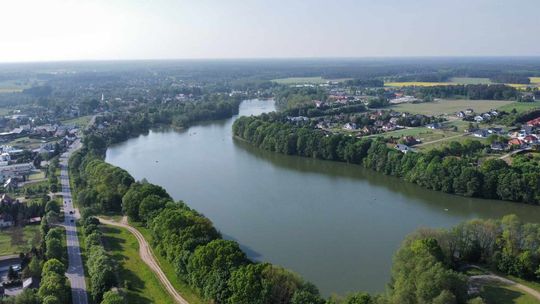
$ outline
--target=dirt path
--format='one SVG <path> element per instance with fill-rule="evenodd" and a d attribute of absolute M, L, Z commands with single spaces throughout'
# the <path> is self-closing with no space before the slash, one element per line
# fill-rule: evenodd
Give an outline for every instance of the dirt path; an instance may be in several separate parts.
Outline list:
<path fill-rule="evenodd" d="M 460 134 L 448 137 L 444 137 L 440 139 L 435 140 L 427 142 L 425 142 L 415 145 L 416 147 L 420 146 L 427 145 L 443 141 L 448 141 L 446 140 L 452 139 L 469 135 L 471 133 L 463 133 L 465 134 Z"/>
<path fill-rule="evenodd" d="M 121 222 L 117 222 L 99 218 L 100 222 L 108 225 L 125 228 L 137 238 L 139 245 L 139 251 L 141 259 L 145 262 L 156 275 L 161 283 L 165 288 L 169 294 L 173 297 L 176 302 L 180 304 L 189 304 L 187 300 L 186 300 L 179 294 L 163 272 L 155 258 L 149 245 L 140 232 L 135 228 L 131 226 L 127 223 L 127 218 L 123 216 Z"/>
<path fill-rule="evenodd" d="M 530 295 L 540 301 L 540 292 L 534 289 L 522 284 L 506 278 L 497 275 L 485 269 L 478 266 L 472 265 L 467 266 L 469 267 L 478 269 L 489 274 L 472 276 L 470 278 L 471 281 L 476 281 L 480 283 L 488 281 L 500 283 L 513 286 Z"/>

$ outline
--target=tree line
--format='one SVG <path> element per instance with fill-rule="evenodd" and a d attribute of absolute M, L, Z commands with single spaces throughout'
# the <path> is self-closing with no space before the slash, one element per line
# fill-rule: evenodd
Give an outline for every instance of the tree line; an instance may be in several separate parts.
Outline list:
<path fill-rule="evenodd" d="M 88 281 L 90 294 L 95 303 L 107 304 L 116 303 L 124 303 L 123 295 L 117 291 L 113 290 L 114 287 L 119 287 L 118 285 L 116 274 L 118 266 L 112 257 L 109 256 L 104 248 L 102 241 L 102 234 L 99 228 L 100 223 L 98 219 L 92 216 L 92 212 L 83 212 L 81 217 L 83 237 L 84 239 L 85 253 L 87 257 L 86 265 L 88 270 Z"/>
<path fill-rule="evenodd" d="M 519 94 L 517 89 L 513 87 L 501 84 L 470 84 L 468 85 L 452 85 L 430 86 L 416 88 L 417 92 L 424 96 L 430 96 L 434 98 L 442 98 L 465 97 L 472 100 L 503 100 L 516 99 Z"/>
<path fill-rule="evenodd" d="M 384 138 L 356 138 L 340 134 L 329 134 L 323 131 L 288 123 L 279 114 L 271 113 L 255 117 L 240 117 L 233 125 L 233 134 L 259 148 L 284 154 L 346 162 L 363 166 L 388 175 L 396 176 L 429 189 L 466 196 L 505 200 L 536 204 L 540 203 L 540 165 L 538 161 L 524 156 L 516 156 L 511 166 L 502 160 L 494 159 L 486 160 L 479 166 L 479 154 L 486 147 L 478 141 L 470 140 L 463 143 L 452 142 L 447 146 L 424 153 L 403 153 L 390 147 Z"/>

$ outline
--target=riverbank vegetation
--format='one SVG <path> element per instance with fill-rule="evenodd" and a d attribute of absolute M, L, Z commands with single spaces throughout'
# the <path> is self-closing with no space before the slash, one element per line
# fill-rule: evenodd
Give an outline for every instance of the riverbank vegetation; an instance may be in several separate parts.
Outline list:
<path fill-rule="evenodd" d="M 480 141 L 468 140 L 462 143 L 452 142 L 441 149 L 432 149 L 425 153 L 403 153 L 390 147 L 383 138 L 357 138 L 341 134 L 328 134 L 320 130 L 300 126 L 288 122 L 281 114 L 271 113 L 255 117 L 242 117 L 235 121 L 233 128 L 234 135 L 262 149 L 286 154 L 359 164 L 363 166 L 388 175 L 396 176 L 429 189 L 466 196 L 505 200 L 535 204 L 540 203 L 540 163 L 538 159 L 521 156 L 515 157 L 511 166 L 501 160 L 491 159 L 479 164 L 479 155 L 485 147 Z"/>
<path fill-rule="evenodd" d="M 181 201 L 174 202 L 164 188 L 144 181 L 138 183 L 125 171 L 104 162 L 99 156 L 100 150 L 91 150 L 88 145 L 74 155 L 70 161 L 70 169 L 75 179 L 76 197 L 85 214 L 90 211 L 94 213 L 123 212 L 135 224 L 144 226 L 148 232 L 154 252 L 174 267 L 176 278 L 195 290 L 205 301 L 217 303 L 329 303 L 467 303 L 482 303 L 480 299 L 472 299 L 468 294 L 468 278 L 460 270 L 462 265 L 473 263 L 485 265 L 499 271 L 532 280 L 536 279 L 535 272 L 539 269 L 536 244 L 536 233 L 539 228 L 534 225 L 522 224 L 514 217 L 508 217 L 500 221 L 489 220 L 468 222 L 448 230 L 421 230 L 409 236 L 396 254 L 392 270 L 392 279 L 387 292 L 380 295 L 372 295 L 362 292 L 351 294 L 343 298 L 332 297 L 327 300 L 321 297 L 315 286 L 290 271 L 268 263 L 257 263 L 250 260 L 235 241 L 224 240 L 211 221 Z M 405 157 L 389 148 L 377 139 L 360 141 L 344 136 L 338 139 L 328 136 L 319 138 L 305 130 L 280 129 L 281 123 L 267 125 L 258 118 L 241 118 L 240 121 L 258 124 L 256 128 L 249 127 L 243 130 L 266 145 L 272 143 L 287 152 L 287 145 L 279 146 L 279 137 L 263 136 L 261 131 L 274 128 L 272 134 L 284 134 L 313 135 L 304 139 L 303 150 L 331 159 L 340 156 L 375 169 L 390 174 L 417 163 L 419 159 L 403 159 L 403 165 L 394 166 L 384 160 Z M 458 171 L 453 177 L 461 180 L 449 184 L 455 192 L 467 196 L 474 185 L 468 185 L 471 173 L 465 168 L 460 168 L 482 148 L 472 142 L 448 150 L 431 152 L 430 156 L 447 158 L 448 172 Z M 487 168 L 505 166 L 497 161 L 492 161 Z M 515 231 L 528 231 L 518 236 Z M 294 143 L 294 150 L 298 147 L 298 138 Z M 293 141 L 287 141 L 292 147 Z M 96 176 L 101 176 L 102 183 Z"/>

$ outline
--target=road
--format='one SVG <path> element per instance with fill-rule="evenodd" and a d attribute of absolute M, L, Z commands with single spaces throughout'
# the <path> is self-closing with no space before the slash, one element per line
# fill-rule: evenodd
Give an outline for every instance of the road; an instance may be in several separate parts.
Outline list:
<path fill-rule="evenodd" d="M 85 281 L 84 269 L 82 260 L 81 253 L 76 226 L 76 222 L 80 217 L 78 210 L 73 206 L 69 180 L 68 171 L 68 161 L 72 152 L 80 148 L 80 141 L 76 140 L 67 151 L 60 156 L 60 162 L 61 174 L 60 178 L 64 205 L 65 218 L 63 227 L 65 227 L 67 238 L 68 260 L 68 268 L 66 274 L 71 286 L 72 298 L 72 304 L 88 304 L 88 299 Z"/>
<path fill-rule="evenodd" d="M 189 304 L 187 300 L 186 300 L 179 294 L 163 272 L 155 258 L 149 245 L 142 234 L 135 228 L 131 226 L 127 223 L 127 218 L 123 217 L 121 223 L 100 218 L 99 219 L 101 223 L 114 226 L 119 227 L 126 229 L 136 237 L 138 241 L 139 245 L 139 253 L 141 258 L 150 268 L 156 275 L 161 283 L 167 291 L 176 302 L 180 304 Z"/>
<path fill-rule="evenodd" d="M 510 285 L 530 295 L 539 301 L 540 301 L 540 292 L 534 289 L 506 278 L 497 275 L 481 267 L 474 265 L 466 265 L 470 268 L 475 268 L 488 273 L 484 275 L 479 275 L 471 276 L 470 279 L 471 282 L 481 285 L 485 284 L 487 282 L 495 282 L 500 283 L 506 285 Z"/>
<path fill-rule="evenodd" d="M 499 158 L 499 159 L 503 160 L 515 154 L 516 154 L 520 153 L 524 151 L 529 151 L 533 149 L 530 147 L 525 147 L 527 148 L 523 148 L 516 150 L 515 150 L 504 155 Z"/>
<path fill-rule="evenodd" d="M 463 134 L 456 135 L 454 136 L 446 137 L 439 139 L 427 142 L 425 142 L 415 145 L 416 147 L 420 146 L 427 145 L 443 141 L 447 141 L 451 139 L 457 138 L 469 135 L 471 133 L 465 133 Z"/>

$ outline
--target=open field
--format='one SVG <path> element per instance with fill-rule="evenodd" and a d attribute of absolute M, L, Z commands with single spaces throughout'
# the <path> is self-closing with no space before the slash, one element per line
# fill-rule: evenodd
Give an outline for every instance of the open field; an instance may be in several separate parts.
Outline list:
<path fill-rule="evenodd" d="M 8 145 L 29 149 L 34 149 L 38 148 L 43 144 L 49 142 L 46 140 L 34 138 L 31 138 L 27 136 L 19 138 L 18 138 L 6 144 Z"/>
<path fill-rule="evenodd" d="M 396 137 L 400 138 L 406 136 L 412 136 L 419 140 L 423 142 L 429 142 L 434 140 L 438 140 L 446 137 L 450 137 L 458 135 L 463 135 L 463 133 L 456 132 L 452 131 L 448 131 L 439 129 L 435 130 L 429 129 L 425 127 L 418 127 L 412 128 L 399 130 L 388 132 L 382 134 L 372 135 L 375 136 L 382 136 L 386 138 L 391 137 Z"/>
<path fill-rule="evenodd" d="M 125 284 L 126 292 L 127 302 L 136 304 L 141 303 L 168 303 L 173 304 L 174 302 L 166 291 L 161 285 L 159 281 L 150 269 L 141 259 L 139 255 L 139 245 L 136 238 L 131 233 L 124 229 L 104 225 L 102 227 L 104 244 L 107 251 L 118 263 L 120 267 L 118 274 L 121 284 Z"/>
<path fill-rule="evenodd" d="M 489 78 L 463 77 L 452 77 L 449 81 L 443 82 L 417 82 L 413 81 L 407 82 L 386 82 L 384 86 L 391 87 L 402 87 L 413 86 L 422 87 L 435 86 L 454 85 L 461 84 L 465 85 L 470 84 L 493 84 Z M 530 77 L 531 83 L 530 85 L 524 84 L 511 84 L 507 83 L 506 85 L 514 87 L 518 89 L 523 89 L 529 86 L 540 86 L 540 77 Z"/>
<path fill-rule="evenodd" d="M 158 262 L 162 270 L 176 290 L 191 304 L 206 304 L 207 302 L 200 298 L 195 291 L 190 288 L 187 284 L 179 279 L 176 275 L 174 266 L 166 260 L 161 256 L 157 254 L 154 255 Z M 150 231 L 141 224 L 134 222 L 130 222 L 130 225 L 136 228 L 144 237 L 151 245 L 151 238 Z"/>
<path fill-rule="evenodd" d="M 511 103 L 498 108 L 498 109 L 502 111 L 511 112 L 514 108 L 518 112 L 523 112 L 532 109 L 536 108 L 540 108 L 540 101 L 535 101 L 537 102 L 513 102 Z"/>
<path fill-rule="evenodd" d="M 451 142 L 456 142 L 463 143 L 467 141 L 473 140 L 474 141 L 479 141 L 484 144 L 488 143 L 486 138 L 482 138 L 476 137 L 469 135 L 465 135 L 467 136 L 456 136 L 452 137 L 448 136 L 449 138 L 446 140 L 426 144 L 419 147 L 418 148 L 423 151 L 428 151 L 434 149 L 438 149 L 442 148 L 446 146 Z"/>
<path fill-rule="evenodd" d="M 405 103 L 392 106 L 390 107 L 397 111 L 430 115 L 453 114 L 458 111 L 470 108 L 477 112 L 484 112 L 493 109 L 499 108 L 514 103 L 513 101 L 485 100 L 452 99 L 444 99 L 432 102 L 412 104 L 413 103 Z"/>
<path fill-rule="evenodd" d="M 34 246 L 38 246 L 40 241 L 39 232 L 39 225 L 28 225 L 23 228 L 18 227 L 5 229 L 0 230 L 0 255 L 16 254 L 30 250 Z"/>
<path fill-rule="evenodd" d="M 92 115 L 86 115 L 88 116 L 83 116 L 76 118 L 62 121 L 62 124 L 67 125 L 71 125 L 79 127 L 77 128 L 82 128 L 87 126 L 90 121 L 92 117 Z"/>
<path fill-rule="evenodd" d="M 482 287 L 481 295 L 485 300 L 487 304 L 496 303 L 503 303 L 526 304 L 533 304 L 538 302 L 535 298 L 528 294 L 510 285 L 505 285 L 493 283 Z"/>
<path fill-rule="evenodd" d="M 344 81 L 349 80 L 348 78 L 340 79 L 326 79 L 319 76 L 320 77 L 293 77 L 277 79 L 271 80 L 274 82 L 281 84 L 289 85 L 298 84 L 323 84 L 328 82 L 329 81 L 336 82 L 340 82 Z"/>
<path fill-rule="evenodd" d="M 540 84 L 540 77 L 529 77 L 529 78 L 531 82 L 532 83 L 536 84 Z"/>

